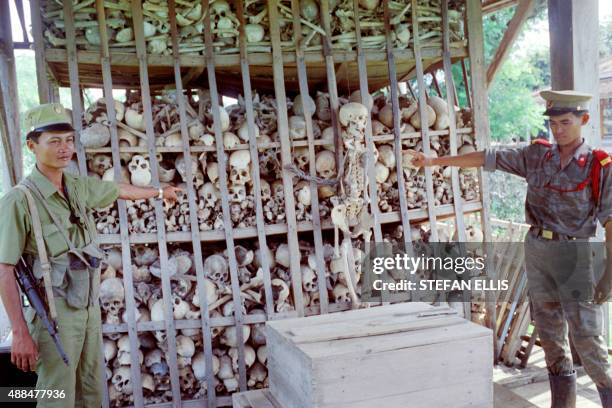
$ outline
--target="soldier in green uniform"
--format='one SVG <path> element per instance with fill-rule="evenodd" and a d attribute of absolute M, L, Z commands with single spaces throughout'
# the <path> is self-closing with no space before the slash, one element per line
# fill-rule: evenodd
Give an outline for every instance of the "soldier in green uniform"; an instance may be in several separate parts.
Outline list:
<path fill-rule="evenodd" d="M 69 367 L 64 363 L 47 331 L 34 312 L 22 313 L 20 297 L 14 274 L 14 267 L 22 256 L 29 260 L 36 278 L 43 276 L 35 236 L 36 229 L 29 209 L 26 192 L 16 187 L 7 192 L 0 200 L 0 294 L 12 326 L 12 341 L 11 360 L 20 370 L 38 372 L 37 389 L 63 391 L 64 399 L 39 399 L 39 407 L 100 407 L 102 402 L 101 325 L 98 293 L 100 272 L 93 259 L 102 256 L 96 242 L 96 229 L 91 215 L 93 209 L 109 206 L 119 198 L 131 200 L 153 198 L 176 200 L 178 188 L 170 186 L 160 189 L 99 180 L 93 177 L 74 176 L 64 171 L 74 155 L 75 133 L 68 113 L 59 103 L 40 105 L 26 113 L 27 145 L 36 157 L 36 167 L 22 183 L 28 190 L 34 201 L 38 214 L 47 257 L 51 266 L 49 292 L 54 304 L 59 335 L 70 362 Z M 72 262 L 79 257 L 92 263 Z"/>
<path fill-rule="evenodd" d="M 612 370 L 609 363 L 602 329 L 603 315 L 602 304 L 612 297 L 612 204 L 612 160 L 606 152 L 592 149 L 581 137 L 581 127 L 588 123 L 589 117 L 586 105 L 592 96 L 571 91 L 545 91 L 540 94 L 547 102 L 546 115 L 550 117 L 550 125 L 556 144 L 538 139 L 526 147 L 496 150 L 490 149 L 463 155 L 434 158 L 417 153 L 412 161 L 417 166 L 431 166 L 484 167 L 486 171 L 502 170 L 526 179 L 528 186 L 525 205 L 527 222 L 531 227 L 525 239 L 525 264 L 531 298 L 531 310 L 545 354 L 549 375 L 553 408 L 576 407 L 576 375 L 569 350 L 568 329 L 586 371 L 597 386 L 604 408 L 612 408 Z M 595 282 L 588 240 L 595 235 L 597 220 L 606 228 L 606 266 L 602 277 Z M 559 267 L 568 262 L 579 273 L 581 281 L 585 283 L 580 299 L 574 300 L 566 293 L 569 288 L 559 285 Z"/>

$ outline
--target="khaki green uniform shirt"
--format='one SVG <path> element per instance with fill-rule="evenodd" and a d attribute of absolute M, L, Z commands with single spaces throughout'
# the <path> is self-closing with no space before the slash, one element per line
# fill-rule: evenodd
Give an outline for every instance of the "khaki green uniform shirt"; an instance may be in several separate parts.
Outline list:
<path fill-rule="evenodd" d="M 528 185 L 525 205 L 526 213 L 526 222 L 531 225 L 547 229 L 574 237 L 587 238 L 595 235 L 597 219 L 604 225 L 612 216 L 612 165 L 604 166 L 601 170 L 599 185 L 599 202 L 595 203 L 592 197 L 591 171 L 595 158 L 589 145 L 583 140 L 566 166 L 562 167 L 558 145 L 553 144 L 549 146 L 539 143 L 534 143 L 525 147 L 508 149 L 486 149 L 484 169 L 488 171 L 501 170 L 525 178 Z M 582 189 L 577 189 L 577 185 L 588 179 L 588 184 Z"/>
<path fill-rule="evenodd" d="M 68 195 L 68 201 L 58 192 L 57 188 L 35 167 L 30 176 L 30 180 L 34 182 L 44 197 L 50 208 L 64 224 L 70 238 L 76 248 L 81 248 L 88 244 L 92 238 L 88 232 L 88 224 L 92 235 L 96 233 L 91 209 L 107 207 L 119 197 L 119 187 L 115 182 L 104 181 L 91 177 L 82 177 L 64 173 L 64 182 Z M 37 248 L 26 198 L 23 192 L 14 187 L 4 196 L 0 200 L 0 263 L 15 265 L 23 254 L 37 255 Z M 67 252 L 69 248 L 67 243 L 43 206 L 38 203 L 36 195 L 34 195 L 40 216 L 43 234 L 49 258 L 56 258 Z M 59 286 L 60 282 L 53 282 L 53 286 Z M 72 219 L 70 207 L 74 209 Z M 79 213 L 88 214 L 80 218 Z M 77 211 L 80 207 L 84 211 Z"/>

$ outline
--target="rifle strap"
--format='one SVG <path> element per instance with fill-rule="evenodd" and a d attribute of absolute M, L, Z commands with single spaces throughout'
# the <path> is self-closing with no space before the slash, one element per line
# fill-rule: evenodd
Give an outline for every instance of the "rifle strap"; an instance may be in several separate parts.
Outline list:
<path fill-rule="evenodd" d="M 45 244 L 42 231 L 42 226 L 37 206 L 31 193 L 27 187 L 19 183 L 16 187 L 23 191 L 27 199 L 32 221 L 32 228 L 33 228 L 43 275 L 43 279 L 46 295 L 48 302 L 49 311 L 51 318 L 55 320 L 57 316 L 51 278 L 51 265 L 49 261 Z"/>

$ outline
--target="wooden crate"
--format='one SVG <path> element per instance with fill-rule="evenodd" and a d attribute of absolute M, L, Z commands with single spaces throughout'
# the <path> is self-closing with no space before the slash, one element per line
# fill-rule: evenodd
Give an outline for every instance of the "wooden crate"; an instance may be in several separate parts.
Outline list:
<path fill-rule="evenodd" d="M 381 406 L 392 407 L 422 406 L 427 407 L 491 407 L 493 402 L 492 367 L 493 352 L 492 331 L 456 316 L 447 308 L 415 303 L 407 303 L 368 309 L 343 312 L 331 315 L 267 322 L 266 326 L 269 352 L 268 361 L 271 393 L 284 408 L 363 407 Z"/>
<path fill-rule="evenodd" d="M 282 408 L 277 400 L 272 395 L 268 389 L 262 389 L 258 390 L 254 390 L 240 393 L 236 393 L 232 395 L 233 408 Z"/>

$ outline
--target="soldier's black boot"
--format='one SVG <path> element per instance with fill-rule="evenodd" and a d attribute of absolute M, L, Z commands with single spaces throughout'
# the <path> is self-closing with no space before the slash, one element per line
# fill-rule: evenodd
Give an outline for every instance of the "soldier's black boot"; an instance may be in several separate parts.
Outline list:
<path fill-rule="evenodd" d="M 597 387 L 599 393 L 603 408 L 612 408 L 612 388 L 603 388 Z"/>
<path fill-rule="evenodd" d="M 570 374 L 556 376 L 549 373 L 549 378 L 551 393 L 551 408 L 576 408 L 576 371 L 574 371 Z"/>

